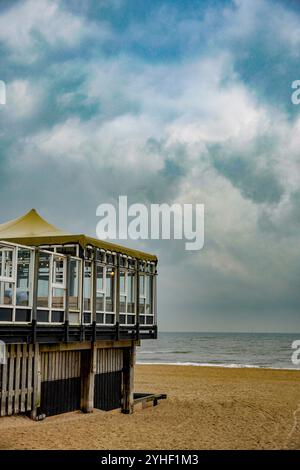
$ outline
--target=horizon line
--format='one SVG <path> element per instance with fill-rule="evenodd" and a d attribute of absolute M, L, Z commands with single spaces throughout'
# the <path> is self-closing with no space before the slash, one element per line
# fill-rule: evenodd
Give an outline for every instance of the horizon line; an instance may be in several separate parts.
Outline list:
<path fill-rule="evenodd" d="M 210 330 L 192 331 L 185 330 L 183 331 L 171 331 L 159 330 L 158 328 L 158 333 L 195 333 L 193 334 L 202 333 L 224 333 L 251 334 L 292 334 L 296 335 L 300 334 L 300 329 L 299 332 L 283 331 L 282 332 L 278 331 L 268 331 L 270 332 L 264 331 L 220 331 L 214 330 L 208 331 Z"/>

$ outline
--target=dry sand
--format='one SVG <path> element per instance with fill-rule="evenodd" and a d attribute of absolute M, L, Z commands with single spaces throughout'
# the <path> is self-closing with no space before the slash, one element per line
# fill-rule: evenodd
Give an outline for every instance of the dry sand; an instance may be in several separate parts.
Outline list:
<path fill-rule="evenodd" d="M 254 369 L 233 369 L 183 366 L 149 365 L 138 365 L 136 372 L 136 391 L 157 392 L 164 392 L 168 394 L 168 399 L 157 406 L 136 411 L 133 415 L 123 415 L 118 411 L 108 413 L 96 411 L 92 414 L 84 414 L 77 412 L 48 418 L 41 422 L 33 422 L 24 416 L 0 418 L 0 449 L 191 449 L 300 449 L 300 371 L 285 371 Z"/>

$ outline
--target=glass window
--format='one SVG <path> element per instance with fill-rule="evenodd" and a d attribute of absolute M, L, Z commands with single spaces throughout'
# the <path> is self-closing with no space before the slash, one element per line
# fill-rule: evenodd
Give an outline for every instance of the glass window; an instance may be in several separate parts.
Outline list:
<path fill-rule="evenodd" d="M 78 256 L 77 251 L 77 246 L 73 245 L 67 246 L 68 245 L 64 246 L 57 246 L 55 251 L 61 254 L 73 256 Z"/>
<path fill-rule="evenodd" d="M 54 323 L 62 323 L 64 320 L 64 311 L 52 311 L 51 316 L 51 322 Z"/>
<path fill-rule="evenodd" d="M 49 322 L 49 310 L 37 310 L 37 321 L 40 322 Z"/>
<path fill-rule="evenodd" d="M 115 317 L 114 319 L 115 315 L 113 314 L 106 314 L 105 317 L 105 324 L 114 324 L 115 320 Z"/>
<path fill-rule="evenodd" d="M 98 323 L 103 324 L 104 322 L 104 313 L 96 313 L 96 323 Z"/>
<path fill-rule="evenodd" d="M 152 285 L 153 281 L 152 276 L 146 276 L 146 314 L 151 315 L 152 313 Z"/>
<path fill-rule="evenodd" d="M 115 276 L 115 271 L 112 267 L 107 267 L 106 270 L 106 306 L 105 311 L 108 312 L 113 312 L 114 310 L 114 290 L 115 280 L 114 282 Z"/>
<path fill-rule="evenodd" d="M 49 285 L 50 279 L 49 281 L 50 271 L 50 254 L 41 252 L 39 256 L 38 282 L 37 303 L 38 307 L 48 307 L 49 291 Z"/>
<path fill-rule="evenodd" d="M 96 272 L 97 272 L 96 277 L 96 285 L 97 291 L 103 291 L 104 287 L 104 267 L 100 265 L 97 265 Z"/>
<path fill-rule="evenodd" d="M 29 306 L 29 298 L 30 284 L 31 278 L 30 280 L 31 257 L 31 251 L 26 249 L 18 248 L 17 267 L 17 287 L 16 304 L 22 306 Z"/>
<path fill-rule="evenodd" d="M 97 264 L 96 269 L 96 311 L 99 312 L 104 312 L 105 308 L 105 298 L 104 285 L 105 281 L 104 276 L 104 266 Z M 103 323 L 103 320 L 100 322 Z M 100 316 L 98 316 L 99 320 Z M 100 317 L 103 318 L 105 317 Z"/>
<path fill-rule="evenodd" d="M 128 286 L 127 287 L 128 294 L 127 303 L 127 313 L 135 313 L 135 278 L 134 273 L 130 272 L 128 272 L 127 278 L 127 282 Z"/>
<path fill-rule="evenodd" d="M 31 311 L 32 310 L 28 309 L 17 308 L 15 314 L 15 321 L 18 322 L 30 322 L 31 320 Z"/>
<path fill-rule="evenodd" d="M 84 323 L 89 323 L 87 324 L 91 323 L 91 313 L 87 312 L 84 312 L 83 319 L 84 319 Z"/>
<path fill-rule="evenodd" d="M 14 284 L 12 283 L 1 281 L 0 284 L 0 304 L 3 305 L 12 305 L 13 303 L 14 289 Z"/>
<path fill-rule="evenodd" d="M 75 312 L 71 313 L 73 312 L 69 313 L 69 320 L 70 324 L 78 324 L 79 322 L 79 313 L 73 313 Z"/>
<path fill-rule="evenodd" d="M 90 261 L 86 261 L 84 267 L 84 309 L 88 311 L 92 310 L 91 309 L 91 299 L 92 279 L 92 268 L 91 263 Z"/>
<path fill-rule="evenodd" d="M 97 292 L 96 299 L 96 311 L 104 312 L 104 303 L 105 297 L 104 293 L 101 293 Z"/>
<path fill-rule="evenodd" d="M 120 291 L 121 293 L 125 293 L 126 291 L 126 279 L 125 281 L 126 276 L 126 272 L 121 270 L 120 273 Z"/>
<path fill-rule="evenodd" d="M 149 325 L 153 325 L 153 316 L 146 316 L 146 324 Z"/>
<path fill-rule="evenodd" d="M 13 267 L 14 249 L 9 247 L 6 247 L 2 246 L 0 250 L 0 263 L 1 267 L 0 272 L 0 276 L 7 278 L 12 278 L 13 276 Z"/>
<path fill-rule="evenodd" d="M 63 309 L 65 306 L 65 290 L 62 288 L 53 288 L 52 291 L 52 308 L 59 309 Z"/>
<path fill-rule="evenodd" d="M 120 312 L 125 313 L 126 313 L 126 296 L 122 295 L 120 295 Z"/>
<path fill-rule="evenodd" d="M 135 324 L 135 315 L 128 315 L 127 318 L 127 323 L 128 325 L 132 325 Z"/>
<path fill-rule="evenodd" d="M 78 310 L 79 308 L 79 294 L 80 272 L 80 268 L 81 264 L 79 260 L 73 259 L 71 257 L 70 262 L 70 270 L 69 291 L 69 308 L 74 310 Z"/>
<path fill-rule="evenodd" d="M 139 312 L 140 314 L 144 314 L 145 312 L 145 298 L 140 298 L 139 305 Z"/>
<path fill-rule="evenodd" d="M 54 256 L 53 263 L 53 283 L 56 284 L 60 284 L 64 285 L 65 283 L 65 259 L 57 256 Z"/>
<path fill-rule="evenodd" d="M 114 264 L 114 255 L 112 254 L 107 254 L 106 256 L 106 260 L 107 264 Z"/>
<path fill-rule="evenodd" d="M 13 321 L 12 320 L 12 316 L 13 310 L 12 308 L 7 308 L 4 307 L 0 308 L 0 321 L 9 322 Z"/>
<path fill-rule="evenodd" d="M 139 278 L 139 294 L 143 296 L 145 293 L 145 277 L 144 275 L 140 275 Z"/>

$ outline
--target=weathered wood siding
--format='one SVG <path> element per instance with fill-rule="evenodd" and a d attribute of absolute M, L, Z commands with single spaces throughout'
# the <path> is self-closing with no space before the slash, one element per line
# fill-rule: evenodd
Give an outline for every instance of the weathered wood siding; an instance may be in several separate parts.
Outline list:
<path fill-rule="evenodd" d="M 123 356 L 123 349 L 98 349 L 96 353 L 97 354 L 96 361 L 96 370 L 94 392 L 94 407 L 100 409 L 107 411 L 121 407 L 122 393 Z"/>
<path fill-rule="evenodd" d="M 129 361 L 131 354 L 131 348 L 113 347 L 96 348 L 79 350 L 70 348 L 63 350 L 53 347 L 40 351 L 38 344 L 12 344 L 7 346 L 7 363 L 0 366 L 0 416 L 30 412 L 32 419 L 41 414 L 48 416 L 81 409 L 88 412 L 95 408 L 106 410 L 117 409 L 128 402 L 127 396 L 131 392 L 132 384 L 128 385 L 125 379 L 128 375 Z"/>
<path fill-rule="evenodd" d="M 49 416 L 80 409 L 81 383 L 80 375 L 81 359 L 81 351 L 53 351 L 41 353 L 41 412 Z"/>
<path fill-rule="evenodd" d="M 37 393 L 36 382 L 36 378 L 38 363 L 34 360 L 35 352 L 38 354 L 38 349 L 32 345 L 22 344 L 16 345 L 12 344 L 6 346 L 7 350 L 7 363 L 0 366 L 0 415 L 4 416 L 22 413 L 32 410 L 35 390 Z"/>
<path fill-rule="evenodd" d="M 75 351 L 61 351 L 41 352 L 41 382 L 50 381 L 61 380 L 78 377 L 80 376 L 81 350 Z"/>
<path fill-rule="evenodd" d="M 111 349 L 97 349 L 96 366 L 96 374 L 99 374 L 112 372 L 121 371 L 123 367 L 123 349 L 119 348 Z"/>

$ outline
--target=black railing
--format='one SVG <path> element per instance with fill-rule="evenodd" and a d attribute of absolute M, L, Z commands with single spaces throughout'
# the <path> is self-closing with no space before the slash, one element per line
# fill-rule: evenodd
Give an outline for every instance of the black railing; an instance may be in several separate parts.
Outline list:
<path fill-rule="evenodd" d="M 82 342 L 87 341 L 92 342 L 106 340 L 120 341 L 125 340 L 153 339 L 157 339 L 157 325 L 147 326 L 138 324 L 133 326 L 113 325 L 114 326 L 104 325 L 96 325 L 95 323 L 91 325 L 71 325 L 67 323 L 60 325 L 44 325 L 34 322 L 26 325 L 16 324 L 11 325 L 5 324 L 0 324 L 0 339 L 6 343 L 53 343 Z"/>

